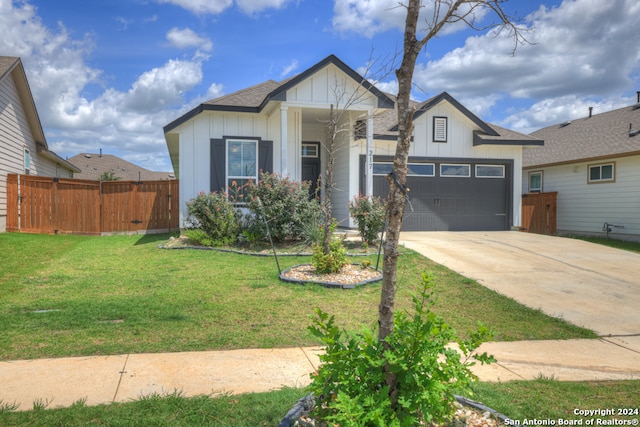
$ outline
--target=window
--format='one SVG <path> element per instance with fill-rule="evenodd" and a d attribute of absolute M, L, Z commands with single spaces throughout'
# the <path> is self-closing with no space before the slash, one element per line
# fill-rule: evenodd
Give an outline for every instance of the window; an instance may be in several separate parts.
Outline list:
<path fill-rule="evenodd" d="M 229 139 L 227 142 L 227 186 L 232 187 L 236 186 L 241 187 L 248 183 L 250 179 L 257 183 L 258 175 L 257 161 L 258 157 L 258 140 L 243 140 Z"/>
<path fill-rule="evenodd" d="M 25 175 L 29 175 L 30 173 L 30 162 L 31 164 L 30 152 L 28 148 L 25 148 L 24 151 L 24 173 Z"/>
<path fill-rule="evenodd" d="M 476 165 L 475 168 L 476 177 L 481 178 L 505 178 L 505 165 Z"/>
<path fill-rule="evenodd" d="M 470 165 L 466 164 L 440 164 L 440 177 L 471 177 L 470 170 Z"/>
<path fill-rule="evenodd" d="M 367 121 L 363 119 L 360 119 L 355 121 L 354 128 L 354 139 L 366 139 L 367 135 Z"/>
<path fill-rule="evenodd" d="M 431 177 L 435 176 L 435 165 L 430 163 L 409 163 L 407 173 L 408 176 L 426 176 Z"/>
<path fill-rule="evenodd" d="M 302 147 L 302 157 L 311 158 L 317 158 L 318 156 L 318 145 L 316 144 L 304 144 L 303 142 Z"/>
<path fill-rule="evenodd" d="M 592 165 L 588 166 L 588 174 L 589 172 L 588 181 L 589 183 L 610 182 L 615 181 L 615 170 L 614 163 L 606 163 L 608 164 Z"/>
<path fill-rule="evenodd" d="M 425 176 L 430 177 L 435 176 L 435 165 L 432 163 L 408 163 L 407 176 Z M 393 163 L 383 163 L 377 162 L 373 164 L 373 174 L 385 176 L 389 174 L 393 171 Z"/>
<path fill-rule="evenodd" d="M 433 142 L 447 142 L 447 117 L 433 117 Z"/>
<path fill-rule="evenodd" d="M 393 171 L 393 163 L 373 163 L 373 174 L 376 175 L 387 175 Z"/>
<path fill-rule="evenodd" d="M 542 171 L 538 171 L 534 172 L 530 172 L 529 175 L 528 180 L 529 184 L 529 192 L 531 193 L 538 192 L 542 192 L 542 178 L 543 174 Z"/>

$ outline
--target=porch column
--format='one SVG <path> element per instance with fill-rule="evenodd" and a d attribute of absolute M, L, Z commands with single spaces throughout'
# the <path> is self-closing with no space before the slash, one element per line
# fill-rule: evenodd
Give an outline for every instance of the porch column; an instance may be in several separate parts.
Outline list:
<path fill-rule="evenodd" d="M 281 118 L 281 168 L 280 172 L 283 177 L 286 177 L 288 174 L 287 157 L 288 139 L 288 106 L 282 104 L 280 108 Z"/>
<path fill-rule="evenodd" d="M 373 196 L 373 111 L 369 110 L 367 115 L 366 136 L 366 192 L 365 196 Z"/>

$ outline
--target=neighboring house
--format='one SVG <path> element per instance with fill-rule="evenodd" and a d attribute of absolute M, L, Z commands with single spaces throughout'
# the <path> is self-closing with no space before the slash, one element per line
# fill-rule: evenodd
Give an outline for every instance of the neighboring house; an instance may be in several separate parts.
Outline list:
<path fill-rule="evenodd" d="M 0 232 L 6 231 L 7 199 L 7 174 L 25 174 L 54 177 L 73 178 L 73 174 L 80 170 L 73 165 L 49 150 L 21 60 L 16 57 L 0 56 Z"/>
<path fill-rule="evenodd" d="M 356 226 L 348 213 L 348 202 L 359 194 L 384 195 L 388 189 L 387 175 L 390 171 L 397 138 L 395 103 L 393 96 L 383 93 L 336 57 L 331 55 L 300 74 L 282 82 L 269 81 L 201 104 L 164 128 L 165 137 L 176 176 L 180 182 L 181 220 L 186 216 L 185 203 L 201 192 L 224 190 L 232 181 L 241 182 L 258 179 L 259 170 L 273 172 L 299 180 L 315 181 L 326 169 L 327 160 L 325 126 L 331 110 L 340 111 L 340 124 L 342 140 L 335 164 L 333 200 L 334 215 L 343 227 Z M 416 106 L 414 141 L 411 147 L 408 182 L 410 200 L 403 225 L 404 230 L 503 230 L 520 225 L 522 146 L 542 145 L 541 140 L 485 123 L 445 92 Z M 345 99 L 357 100 L 346 104 Z"/>
<path fill-rule="evenodd" d="M 525 150 L 523 158 L 523 192 L 557 192 L 557 209 L 556 218 L 558 234 L 606 235 L 627 240 L 640 240 L 640 93 L 638 104 L 594 115 L 591 109 L 586 117 L 543 128 L 530 135 L 545 140 L 544 147 Z"/>
<path fill-rule="evenodd" d="M 100 180 L 105 172 L 110 172 L 114 179 L 130 181 L 140 181 L 163 180 L 175 179 L 174 173 L 164 172 L 153 172 L 129 162 L 116 156 L 104 154 L 101 149 L 99 153 L 82 153 L 67 159 L 72 164 L 76 166 L 80 171 L 74 175 L 76 179 L 96 180 Z"/>

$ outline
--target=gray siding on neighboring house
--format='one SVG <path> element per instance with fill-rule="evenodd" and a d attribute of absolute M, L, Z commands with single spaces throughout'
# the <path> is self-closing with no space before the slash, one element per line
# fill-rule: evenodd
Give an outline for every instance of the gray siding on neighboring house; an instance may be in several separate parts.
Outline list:
<path fill-rule="evenodd" d="M 29 148 L 32 160 L 31 165 L 32 174 L 36 173 L 38 166 L 33 160 L 37 151 L 35 142 L 30 130 L 15 83 L 10 74 L 0 82 L 0 231 L 4 231 L 6 223 L 7 208 L 6 204 L 7 182 L 7 174 L 12 173 L 19 174 L 24 173 L 24 149 Z"/>
<path fill-rule="evenodd" d="M 66 162 L 46 149 L 46 141 L 37 141 L 34 132 L 41 132 L 38 119 L 23 71 L 21 63 L 17 58 L 5 57 L 0 57 L 0 226 L 0 232 L 4 232 L 6 228 L 7 202 L 7 174 L 25 174 L 25 149 L 29 149 L 30 159 L 29 175 L 72 177 L 71 169 L 61 164 Z M 52 159 L 60 159 L 58 162 Z"/>
<path fill-rule="evenodd" d="M 640 155 L 636 156 L 624 157 L 585 162 L 578 162 L 562 165 L 533 168 L 524 171 L 523 192 L 528 192 L 527 176 L 529 172 L 543 171 L 543 192 L 558 192 L 557 201 L 557 228 L 559 234 L 577 234 L 604 235 L 603 226 L 605 222 L 623 226 L 623 228 L 614 227 L 610 236 L 636 240 L 640 238 Z M 590 164 L 615 163 L 615 182 L 588 183 L 588 168 Z"/>

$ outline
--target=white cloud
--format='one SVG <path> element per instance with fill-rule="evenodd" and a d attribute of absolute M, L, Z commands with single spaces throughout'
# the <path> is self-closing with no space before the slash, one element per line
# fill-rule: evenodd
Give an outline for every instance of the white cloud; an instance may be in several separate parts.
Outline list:
<path fill-rule="evenodd" d="M 282 73 L 281 71 L 280 77 L 283 78 L 287 76 L 297 70 L 299 66 L 299 64 L 297 60 L 292 60 L 292 62 L 288 65 L 284 67 Z"/>
<path fill-rule="evenodd" d="M 278 9 L 290 2 L 290 0 L 236 0 L 238 7 L 244 12 L 249 15 L 251 15 L 269 8 Z"/>
<path fill-rule="evenodd" d="M 376 34 L 390 30 L 404 31 L 406 16 L 406 8 L 397 0 L 334 0 L 334 6 L 333 29 L 341 33 L 354 33 L 363 35 L 367 37 L 372 37 Z M 435 2 L 427 2 L 420 12 L 418 32 L 426 32 L 435 14 L 434 7 Z M 488 9 L 484 7 L 473 8 L 468 4 L 462 4 L 458 10 L 458 15 L 470 14 L 467 20 L 480 22 L 487 14 Z M 462 21 L 445 26 L 441 31 L 441 35 L 452 33 L 466 28 L 466 24 Z M 441 17 L 447 8 L 443 8 L 440 12 Z"/>
<path fill-rule="evenodd" d="M 203 79 L 202 63 L 207 57 L 197 51 L 192 59 L 173 59 L 140 74 L 127 90 L 119 90 L 106 86 L 107 79 L 102 71 L 86 64 L 94 46 L 91 38 L 73 39 L 62 23 L 54 30 L 48 29 L 37 15 L 35 8 L 27 3 L 13 3 L 8 0 L 0 0 L 0 28 L 7 29 L 0 40 L 0 52 L 4 55 L 21 57 L 50 148 L 61 155 L 71 156 L 81 152 L 96 151 L 100 148 L 151 169 L 170 170 L 162 127 L 189 109 L 187 96 Z M 188 47 L 189 43 L 200 49 L 209 48 L 209 40 L 183 30 L 176 30 L 173 42 Z M 86 95 L 88 85 L 103 89 L 91 98 Z M 222 86 L 211 84 L 207 96 L 222 92 Z"/>
<path fill-rule="evenodd" d="M 234 2 L 231 0 L 156 0 L 160 3 L 170 3 L 179 6 L 196 14 L 219 14 L 230 7 Z"/>
<path fill-rule="evenodd" d="M 181 49 L 196 47 L 200 50 L 208 52 L 212 50 L 213 44 L 209 38 L 199 36 L 192 30 L 188 28 L 181 29 L 173 27 L 166 35 L 167 39 L 172 45 Z"/>
<path fill-rule="evenodd" d="M 234 4 L 233 0 L 156 0 L 160 3 L 168 3 L 176 5 L 190 11 L 195 14 L 200 15 L 210 14 L 215 15 L 222 13 Z M 236 0 L 235 2 L 240 10 L 249 15 L 253 15 L 266 9 L 278 9 L 284 6 L 292 0 Z"/>
<path fill-rule="evenodd" d="M 527 25 L 535 31 L 528 36 L 536 44 L 521 46 L 514 57 L 510 55 L 514 41 L 504 37 L 494 37 L 490 34 L 469 37 L 463 46 L 448 53 L 439 59 L 417 66 L 415 76 L 416 83 L 434 94 L 445 90 L 460 98 L 478 98 L 495 94 L 537 101 L 532 109 L 540 108 L 535 114 L 519 114 L 506 122 L 520 128 L 528 128 L 548 124 L 543 119 L 552 120 L 557 117 L 561 120 L 573 113 L 572 105 L 586 111 L 583 99 L 595 97 L 606 105 L 618 104 L 614 100 L 632 84 L 632 76 L 640 64 L 640 52 L 633 41 L 638 39 L 640 24 L 640 4 L 635 0 L 618 0 L 607 2 L 596 0 L 565 0 L 560 6 L 552 8 L 542 7 L 527 17 Z M 550 109 L 543 116 L 542 108 Z"/>

